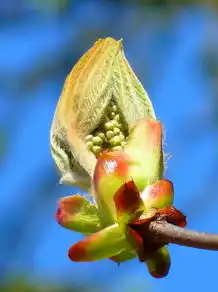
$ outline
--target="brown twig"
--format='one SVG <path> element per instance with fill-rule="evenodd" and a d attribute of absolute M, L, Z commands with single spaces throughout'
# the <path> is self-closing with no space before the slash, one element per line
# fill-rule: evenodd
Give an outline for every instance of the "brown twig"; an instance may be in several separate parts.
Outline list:
<path fill-rule="evenodd" d="M 218 250 L 218 235 L 216 234 L 201 232 L 185 229 L 171 224 L 165 221 L 154 221 L 150 223 L 149 228 L 150 233 L 152 234 L 155 241 L 156 242 L 168 243 L 172 243 L 184 246 L 203 249 L 210 250 Z"/>

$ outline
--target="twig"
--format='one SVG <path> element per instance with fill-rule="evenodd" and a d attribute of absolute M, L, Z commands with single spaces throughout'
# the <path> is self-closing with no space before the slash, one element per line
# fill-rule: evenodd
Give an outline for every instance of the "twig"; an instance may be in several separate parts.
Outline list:
<path fill-rule="evenodd" d="M 156 221 L 154 221 L 150 223 L 149 228 L 150 233 L 152 234 L 155 241 L 155 242 L 170 243 L 178 244 L 184 246 L 203 249 L 210 250 L 218 250 L 218 235 L 216 234 L 200 232 L 192 230 L 185 229 L 171 224 L 166 222 Z"/>

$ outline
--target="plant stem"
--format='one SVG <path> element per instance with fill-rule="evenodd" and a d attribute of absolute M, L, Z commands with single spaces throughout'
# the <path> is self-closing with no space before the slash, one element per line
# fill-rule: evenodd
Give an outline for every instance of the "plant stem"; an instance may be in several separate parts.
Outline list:
<path fill-rule="evenodd" d="M 157 242 L 178 244 L 184 246 L 203 249 L 210 250 L 218 250 L 218 235 L 216 234 L 201 232 L 185 229 L 171 224 L 166 222 L 167 221 L 154 221 L 150 223 L 149 227 L 149 231 L 153 236 L 154 240 Z"/>

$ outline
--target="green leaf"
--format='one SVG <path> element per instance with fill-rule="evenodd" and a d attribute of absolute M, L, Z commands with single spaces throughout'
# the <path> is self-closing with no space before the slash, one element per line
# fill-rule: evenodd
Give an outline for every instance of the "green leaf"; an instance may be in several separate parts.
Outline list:
<path fill-rule="evenodd" d="M 95 192 L 93 194 L 97 203 L 99 211 L 99 215 L 101 219 L 105 224 L 105 226 L 115 223 L 117 219 L 117 215 L 115 206 L 114 201 L 114 195 L 117 190 L 122 186 L 125 181 L 129 181 L 131 179 L 128 173 L 128 168 L 129 166 L 128 161 L 128 157 L 125 153 L 121 152 L 110 152 L 108 153 L 103 153 L 98 159 L 95 170 L 93 180 Z"/>
<path fill-rule="evenodd" d="M 127 248 L 118 254 L 112 257 L 110 257 L 111 260 L 117 263 L 121 263 L 132 259 L 135 257 L 136 257 L 136 255 L 135 250 L 134 252 L 131 248 L 127 249 Z"/>
<path fill-rule="evenodd" d="M 162 126 L 160 121 L 149 119 L 145 119 L 138 122 L 135 126 L 130 136 L 129 137 L 127 145 L 124 148 L 124 152 L 130 157 L 131 161 L 129 165 L 129 173 L 136 184 L 139 191 L 143 191 L 145 187 L 153 183 L 162 178 L 163 172 L 163 163 L 162 140 Z"/>
<path fill-rule="evenodd" d="M 125 234 L 121 230 L 118 224 L 114 224 L 88 237 L 83 240 L 78 242 L 71 247 L 69 251 L 69 256 L 72 261 L 81 262 L 86 262 L 95 261 L 103 259 L 112 257 L 126 249 L 130 247 L 126 239 Z"/>
<path fill-rule="evenodd" d="M 96 206 L 92 204 L 87 199 L 80 195 L 73 195 L 71 196 L 65 197 L 60 200 L 58 209 L 56 213 L 56 219 L 60 225 L 66 228 L 85 234 L 90 234 L 99 231 L 101 228 L 101 224 L 98 216 L 98 212 Z"/>
<path fill-rule="evenodd" d="M 138 120 L 148 118 L 156 119 L 154 110 L 151 102 L 147 93 L 139 80 L 132 69 L 127 60 L 123 51 L 124 50 L 119 50 L 113 67 L 113 92 L 115 100 L 119 107 L 128 125 L 131 126 L 135 124 Z"/>

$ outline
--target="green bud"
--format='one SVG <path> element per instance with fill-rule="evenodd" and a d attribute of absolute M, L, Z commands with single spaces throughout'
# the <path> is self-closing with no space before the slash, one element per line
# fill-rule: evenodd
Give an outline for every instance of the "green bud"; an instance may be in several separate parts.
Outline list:
<path fill-rule="evenodd" d="M 122 151 L 123 150 L 122 146 L 114 146 L 116 147 L 112 147 L 112 151 Z"/>
<path fill-rule="evenodd" d="M 124 126 L 120 123 L 117 123 L 116 126 L 117 128 L 122 129 L 123 127 Z"/>
<path fill-rule="evenodd" d="M 113 112 L 110 113 L 110 118 L 113 119 L 114 118 L 116 114 Z"/>
<path fill-rule="evenodd" d="M 93 137 L 93 135 L 89 134 L 91 135 L 87 135 L 85 138 L 85 142 L 86 141 L 89 142 L 87 141 L 92 141 Z"/>
<path fill-rule="evenodd" d="M 116 114 L 114 118 L 114 120 L 117 120 L 115 121 L 120 122 L 120 115 L 118 114 Z"/>
<path fill-rule="evenodd" d="M 92 140 L 94 144 L 95 145 L 101 146 L 103 144 L 103 140 L 98 136 L 95 137 L 94 136 Z"/>
<path fill-rule="evenodd" d="M 108 122 L 104 125 L 104 126 L 106 130 L 113 130 L 114 126 L 114 121 L 112 120 Z"/>
<path fill-rule="evenodd" d="M 100 137 L 104 142 L 105 140 L 105 134 L 102 132 L 96 132 L 96 136 Z"/>
<path fill-rule="evenodd" d="M 120 129 L 117 127 L 116 126 L 113 130 L 114 135 L 119 135 L 120 133 Z"/>
<path fill-rule="evenodd" d="M 114 104 L 112 107 L 112 109 L 115 113 L 118 112 L 117 106 Z"/>
<path fill-rule="evenodd" d="M 91 150 L 93 146 L 94 145 L 92 141 L 88 141 L 86 144 L 89 150 Z"/>
<path fill-rule="evenodd" d="M 112 131 L 107 131 L 106 134 L 107 139 L 110 140 L 113 136 L 114 138 L 114 132 Z"/>
<path fill-rule="evenodd" d="M 119 146 L 124 139 L 125 139 L 123 135 L 118 135 L 120 136 L 115 136 L 111 139 L 110 140 L 109 142 L 112 147 L 117 146 Z"/>
<path fill-rule="evenodd" d="M 93 146 L 92 148 L 92 152 L 96 155 L 100 154 L 100 153 L 102 149 L 100 146 Z"/>

